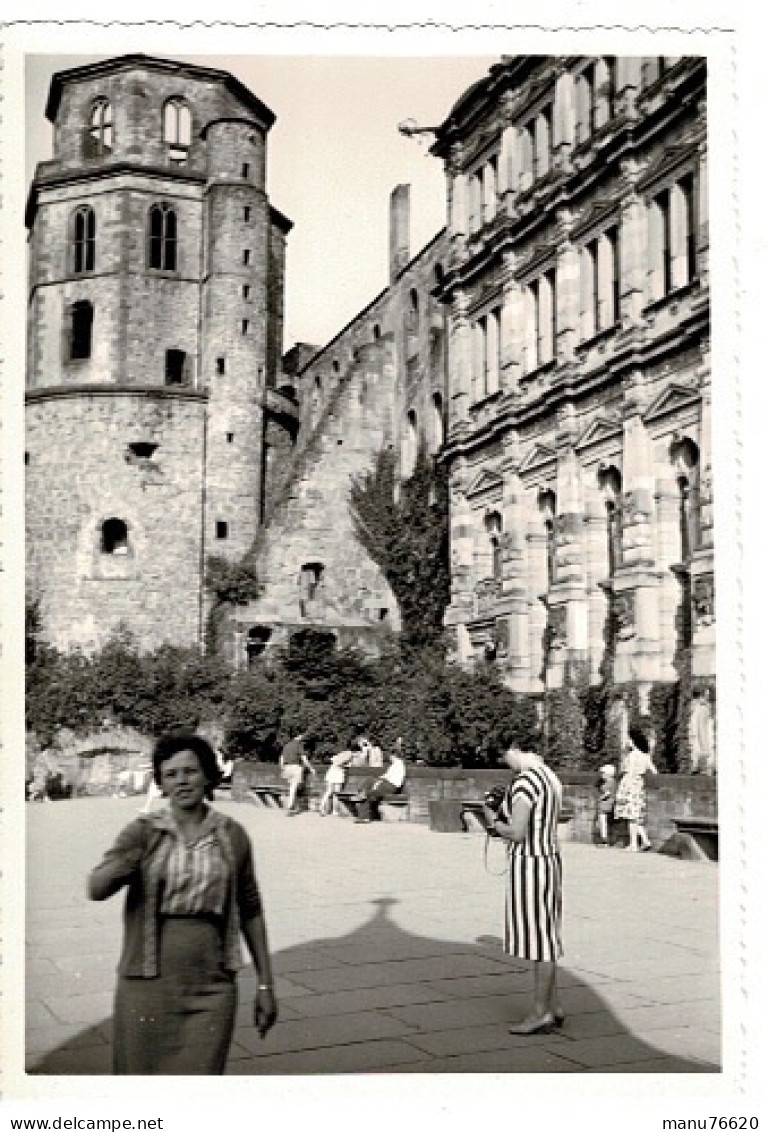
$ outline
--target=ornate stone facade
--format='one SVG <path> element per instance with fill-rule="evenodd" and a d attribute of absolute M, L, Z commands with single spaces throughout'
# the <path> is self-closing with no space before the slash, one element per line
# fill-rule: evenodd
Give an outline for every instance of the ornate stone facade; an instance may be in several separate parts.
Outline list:
<path fill-rule="evenodd" d="M 706 64 L 702 58 L 517 57 L 505 58 L 461 97 L 438 130 L 432 152 L 445 161 L 449 206 L 449 263 L 439 295 L 449 309 L 449 432 L 444 453 L 451 475 L 453 594 L 447 617 L 455 654 L 466 664 L 486 662 L 489 625 L 502 623 L 509 648 L 495 659 L 510 686 L 532 694 L 561 686 L 570 660 L 584 661 L 594 683 L 608 654 L 617 685 L 677 680 L 676 655 L 686 649 L 696 679 L 714 678 L 706 107 Z M 494 587 L 487 584 L 494 538 L 504 543 Z M 487 517 L 492 509 L 499 519 L 491 534 Z"/>

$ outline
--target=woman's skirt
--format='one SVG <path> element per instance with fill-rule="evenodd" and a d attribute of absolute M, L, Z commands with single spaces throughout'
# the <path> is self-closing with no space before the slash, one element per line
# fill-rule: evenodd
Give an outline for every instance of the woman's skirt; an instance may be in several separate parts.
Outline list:
<path fill-rule="evenodd" d="M 515 957 L 539 961 L 555 961 L 563 955 L 561 935 L 562 909 L 562 869 L 560 853 L 549 856 L 527 856 L 520 854 L 510 854 L 508 862 L 504 932 L 504 950 Z"/>
<path fill-rule="evenodd" d="M 641 823 L 645 821 L 647 807 L 646 802 L 646 790 L 643 777 L 626 775 L 621 780 L 617 789 L 614 811 L 615 818 Z"/>
<path fill-rule="evenodd" d="M 133 1075 L 210 1075 L 223 1073 L 233 1033 L 236 1005 L 235 975 L 223 967 L 223 943 L 220 925 L 213 919 L 192 916 L 167 918 L 160 921 L 159 976 L 154 978 L 119 977 L 115 1002 L 113 1046 L 115 1073 Z"/>

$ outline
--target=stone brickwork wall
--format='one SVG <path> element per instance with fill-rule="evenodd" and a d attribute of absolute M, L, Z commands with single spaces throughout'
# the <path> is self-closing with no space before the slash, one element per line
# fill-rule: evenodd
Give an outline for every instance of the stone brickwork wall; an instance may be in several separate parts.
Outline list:
<path fill-rule="evenodd" d="M 202 394 L 109 392 L 68 389 L 37 393 L 28 403 L 26 440 L 28 505 L 26 510 L 27 576 L 29 593 L 40 598 L 42 619 L 48 641 L 65 651 L 77 646 L 88 652 L 101 646 L 121 621 L 128 625 L 143 648 L 152 649 L 165 641 L 181 646 L 198 640 L 201 615 L 201 565 L 204 494 L 201 457 L 205 425 L 205 400 Z M 127 526 L 125 551 L 105 552 L 102 545 L 102 524 L 116 518 Z M 131 444 L 154 445 L 150 456 L 132 451 Z"/>
<path fill-rule="evenodd" d="M 372 464 L 376 453 L 391 440 L 394 386 L 392 365 L 388 358 L 392 342 L 388 339 L 360 350 L 358 361 L 350 365 L 338 382 L 316 427 L 297 448 L 284 483 L 273 501 L 273 510 L 257 546 L 254 560 L 265 591 L 261 598 L 236 616 L 243 639 L 254 624 L 273 629 L 272 645 L 282 642 L 290 632 L 310 626 L 343 632 L 345 644 L 357 638 L 362 645 L 382 631 L 399 628 L 397 605 L 383 575 L 355 540 L 349 506 L 351 480 Z M 319 567 L 317 586 L 310 585 L 307 566 Z"/>

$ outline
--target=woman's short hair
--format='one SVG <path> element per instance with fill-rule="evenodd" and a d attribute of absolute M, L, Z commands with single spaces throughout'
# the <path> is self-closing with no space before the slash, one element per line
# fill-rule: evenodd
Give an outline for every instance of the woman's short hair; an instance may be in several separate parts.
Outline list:
<path fill-rule="evenodd" d="M 629 732 L 629 738 L 636 748 L 646 755 L 650 750 L 650 743 L 648 737 L 640 728 L 634 727 L 630 727 Z"/>
<path fill-rule="evenodd" d="M 209 786 L 214 786 L 218 784 L 222 776 L 214 749 L 210 743 L 202 736 L 190 731 L 174 731 L 161 736 L 156 742 L 152 753 L 153 775 L 156 784 L 160 786 L 161 770 L 164 763 L 178 753 L 189 750 L 197 756 L 200 766 Z"/>

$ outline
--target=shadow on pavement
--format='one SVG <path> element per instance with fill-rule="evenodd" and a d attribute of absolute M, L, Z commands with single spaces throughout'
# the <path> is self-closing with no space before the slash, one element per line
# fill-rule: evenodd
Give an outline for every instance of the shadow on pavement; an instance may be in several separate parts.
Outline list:
<path fill-rule="evenodd" d="M 320 938 L 273 955 L 282 1017 L 265 1041 L 260 1041 L 249 1021 L 255 981 L 248 971 L 240 975 L 238 1020 L 227 1072 L 248 1075 L 379 1072 L 453 1073 L 518 1072 L 700 1073 L 721 1071 L 716 1063 L 677 1056 L 634 1034 L 596 989 L 563 965 L 559 972 L 566 1022 L 561 1031 L 531 1037 L 509 1036 L 507 1026 L 524 1015 L 529 1006 L 532 975 L 526 963 L 503 954 L 500 937 L 481 936 L 472 944 L 414 935 L 403 930 L 389 915 L 396 899 L 373 899 L 374 913 L 364 925 L 344 936 Z M 32 1074 L 107 1075 L 111 1073 L 110 1022 L 105 1020 L 83 1030 L 49 1052 L 29 1055 L 27 1071 Z M 654 1006 L 627 994 L 625 1014 L 646 1015 Z M 658 1034 L 676 1032 L 672 1022 Z M 609 988 L 615 994 L 618 983 L 614 979 Z"/>

